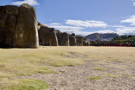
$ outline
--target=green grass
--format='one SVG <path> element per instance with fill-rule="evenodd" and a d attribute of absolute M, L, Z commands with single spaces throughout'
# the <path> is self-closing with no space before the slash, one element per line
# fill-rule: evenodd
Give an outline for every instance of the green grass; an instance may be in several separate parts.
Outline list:
<path fill-rule="evenodd" d="M 124 76 L 128 77 L 130 75 L 126 74 L 116 73 L 107 73 L 104 75 L 108 78 L 119 78 Z"/>
<path fill-rule="evenodd" d="M 47 90 L 49 87 L 49 85 L 44 81 L 32 79 L 17 79 L 13 80 L 10 80 L 2 82 L 0 82 L 0 90 L 43 90 L 43 89 Z"/>
<path fill-rule="evenodd" d="M 100 76 L 91 76 L 89 77 L 88 78 L 88 79 L 93 80 L 99 80 L 104 78 Z"/>
<path fill-rule="evenodd" d="M 4 66 L 6 67 L 0 68 L 0 71 L 1 69 L 0 73 L 6 74 L 4 75 L 1 74 L 0 77 L 3 77 L 4 76 L 8 78 L 10 77 L 21 76 L 28 76 L 34 74 L 40 73 L 44 74 L 49 73 L 57 73 L 54 71 L 50 69 L 52 68 L 44 66 L 39 66 L 35 65 L 28 63 L 30 64 L 21 64 L 23 65 L 19 64 L 18 65 L 8 64 Z"/>
<path fill-rule="evenodd" d="M 51 62 L 50 65 L 58 67 L 65 66 L 74 66 L 83 64 L 87 61 L 84 60 L 71 58 L 65 59 L 67 58 L 61 58 L 63 59 L 56 60 Z"/>
<path fill-rule="evenodd" d="M 93 70 L 104 71 L 106 69 L 102 67 L 95 67 L 97 68 L 93 68 Z"/>

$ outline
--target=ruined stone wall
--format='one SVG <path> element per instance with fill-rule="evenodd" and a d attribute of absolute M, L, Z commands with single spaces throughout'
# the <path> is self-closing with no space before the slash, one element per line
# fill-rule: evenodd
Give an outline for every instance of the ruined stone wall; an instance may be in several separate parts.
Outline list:
<path fill-rule="evenodd" d="M 80 36 L 76 36 L 77 44 L 77 46 L 83 46 L 84 37 Z"/>
<path fill-rule="evenodd" d="M 74 33 L 72 33 L 69 37 L 69 42 L 70 46 L 76 46 L 77 42 L 76 43 L 76 38 Z"/>
<path fill-rule="evenodd" d="M 0 6 L 0 47 L 3 48 L 37 48 L 38 46 L 38 40 L 37 25 L 37 21 L 35 9 L 31 6 L 28 5 L 28 4 L 24 4 L 20 6 L 21 7 L 10 5 L 4 6 Z"/>
<path fill-rule="evenodd" d="M 45 46 L 58 46 L 58 42 L 56 34 L 54 28 L 50 28 L 42 25 L 42 27 L 41 25 L 38 31 L 39 37 L 39 44 Z"/>
<path fill-rule="evenodd" d="M 59 32 L 57 33 L 58 43 L 60 46 L 69 46 L 69 34 L 64 32 L 65 33 Z"/>

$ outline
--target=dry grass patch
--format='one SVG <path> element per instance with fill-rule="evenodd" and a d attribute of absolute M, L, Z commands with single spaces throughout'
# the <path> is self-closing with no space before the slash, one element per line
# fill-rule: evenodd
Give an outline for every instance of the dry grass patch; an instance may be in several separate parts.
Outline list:
<path fill-rule="evenodd" d="M 133 66 L 135 63 L 135 48 L 123 47 L 41 47 L 43 48 L 33 49 L 0 49 L 0 80 L 1 82 L 12 78 L 13 77 L 22 76 L 26 76 L 35 74 L 39 73 L 43 74 L 50 73 L 57 73 L 50 68 L 53 66 L 74 66 L 83 64 L 89 60 L 91 60 L 93 64 L 100 65 L 100 64 L 105 65 L 110 65 L 110 67 L 118 69 L 126 70 L 127 66 L 132 64 Z M 97 80 L 103 78 L 102 76 L 91 76 L 90 78 L 94 80 Z M 105 77 L 117 77 L 121 76 L 121 74 L 119 75 L 114 76 L 116 75 L 112 74 L 106 74 Z M 101 67 L 98 67 L 92 69 L 94 70 L 103 71 L 106 69 Z M 5 86 L 4 83 L 0 84 Z M 10 87 L 10 82 L 9 85 Z"/>

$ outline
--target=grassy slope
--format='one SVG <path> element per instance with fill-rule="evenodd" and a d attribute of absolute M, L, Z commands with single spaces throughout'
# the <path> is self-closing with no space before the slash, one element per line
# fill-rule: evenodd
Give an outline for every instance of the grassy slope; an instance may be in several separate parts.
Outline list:
<path fill-rule="evenodd" d="M 0 85 L 4 87 L 2 88 L 10 88 L 16 86 L 16 85 L 20 87 L 18 88 L 22 88 L 24 87 L 28 89 L 29 89 L 29 87 L 32 87 L 34 89 L 39 88 L 33 84 L 30 86 L 30 83 L 28 87 L 27 84 L 24 84 L 22 83 L 28 80 L 9 80 L 13 78 L 13 77 L 22 76 L 26 76 L 39 73 L 43 74 L 50 73 L 58 73 L 51 69 L 51 66 L 73 66 L 83 64 L 88 60 L 95 60 L 99 63 L 101 64 L 105 62 L 121 62 L 129 64 L 135 64 L 135 48 L 117 47 L 41 47 L 43 48 L 35 49 L 0 49 Z M 47 89 L 48 85 L 42 81 L 35 82 L 35 81 L 36 80 L 31 80 L 28 82 L 33 83 L 33 82 L 38 83 L 47 87 L 42 87 Z M 98 69 L 99 70 L 103 69 L 102 67 L 93 68 L 96 70 Z M 16 83 L 11 83 L 14 82 Z M 6 87 L 5 85 L 6 83 Z"/>

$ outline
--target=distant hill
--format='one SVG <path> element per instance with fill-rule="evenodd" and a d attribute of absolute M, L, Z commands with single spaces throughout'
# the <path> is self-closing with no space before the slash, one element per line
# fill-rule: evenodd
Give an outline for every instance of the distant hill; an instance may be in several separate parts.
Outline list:
<path fill-rule="evenodd" d="M 118 36 L 118 34 L 114 33 L 104 33 L 106 34 L 98 33 L 92 33 L 94 34 L 87 35 L 86 38 L 87 40 L 92 41 L 100 40 L 103 41 L 111 41 L 113 38 Z"/>

